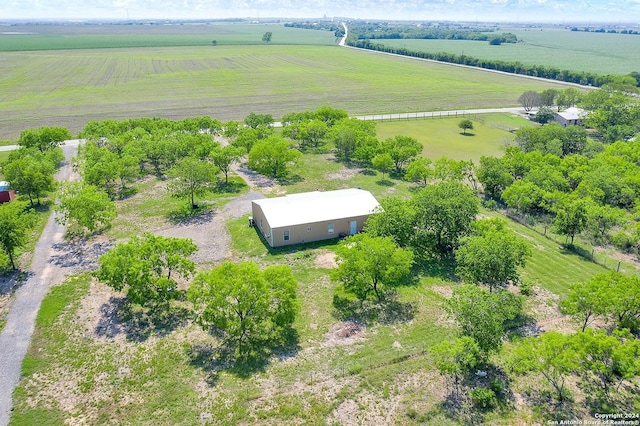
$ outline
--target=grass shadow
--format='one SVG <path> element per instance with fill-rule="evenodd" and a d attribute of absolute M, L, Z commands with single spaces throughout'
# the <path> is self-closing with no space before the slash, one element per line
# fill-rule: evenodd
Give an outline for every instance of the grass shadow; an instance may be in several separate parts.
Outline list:
<path fill-rule="evenodd" d="M 599 413 L 617 413 L 624 412 L 633 413 L 637 402 L 637 395 L 640 394 L 640 389 L 632 383 L 622 383 L 617 387 L 615 382 L 610 384 L 608 393 L 603 387 L 600 380 L 596 380 L 591 376 L 582 376 L 579 385 L 585 396 L 585 403 L 592 415 Z"/>
<path fill-rule="evenodd" d="M 554 421 L 569 420 L 579 418 L 580 414 L 579 408 L 571 398 L 566 389 L 564 401 L 559 401 L 555 398 L 557 394 L 548 389 L 532 389 L 521 394 L 528 406 L 536 407 L 537 412 L 541 416 L 545 423 Z"/>
<path fill-rule="evenodd" d="M 223 371 L 241 378 L 247 378 L 254 374 L 265 371 L 274 356 L 280 359 L 292 358 L 300 349 L 298 332 L 291 327 L 287 327 L 278 338 L 271 341 L 258 341 L 251 345 L 249 349 L 240 354 L 236 342 L 224 339 L 224 335 L 219 330 L 211 329 L 209 333 L 224 343 L 217 346 L 210 344 L 195 344 L 188 347 L 186 352 L 191 364 L 203 370 L 207 375 L 207 383 L 212 385 L 217 382 L 219 373 Z"/>
<path fill-rule="evenodd" d="M 475 136 L 475 133 L 467 132 L 466 133 L 460 132 L 459 134 L 466 137 Z"/>
<path fill-rule="evenodd" d="M 284 177 L 278 179 L 278 183 L 285 186 L 293 185 L 299 183 L 303 182 L 306 180 L 301 175 L 297 174 L 295 175 L 291 175 Z"/>
<path fill-rule="evenodd" d="M 388 291 L 382 300 L 362 300 L 336 294 L 333 299 L 334 317 L 342 321 L 351 321 L 369 325 L 376 323 L 388 325 L 412 321 L 418 309 L 411 303 L 398 301 L 397 293 L 393 291 Z"/>
<path fill-rule="evenodd" d="M 176 210 L 169 212 L 166 217 L 173 225 L 183 225 L 202 224 L 210 222 L 212 219 L 214 214 L 214 210 L 212 206 L 204 204 L 195 205 L 195 209 L 191 204 L 186 204 Z"/>
<path fill-rule="evenodd" d="M 153 335 L 161 337 L 166 336 L 178 328 L 186 325 L 190 317 L 190 312 L 187 308 L 179 306 L 171 306 L 167 308 L 146 308 L 131 304 L 126 297 L 111 297 L 108 302 L 103 304 L 99 309 L 101 316 L 95 328 L 96 335 L 108 338 L 114 338 L 119 335 L 123 334 L 127 340 L 135 342 L 143 342 Z"/>
<path fill-rule="evenodd" d="M 382 179 L 377 181 L 376 180 L 376 184 L 382 186 L 390 187 L 395 186 L 395 183 L 392 181 L 388 179 Z"/>
<path fill-rule="evenodd" d="M 367 176 L 374 176 L 378 173 L 374 170 L 370 169 L 362 169 L 357 173 Z"/>
<path fill-rule="evenodd" d="M 138 189 L 132 186 L 133 187 L 129 187 L 121 189 L 118 194 L 118 200 L 125 200 L 135 195 L 139 192 Z"/>
<path fill-rule="evenodd" d="M 417 256 L 415 259 L 414 270 L 419 276 L 435 278 L 440 278 L 444 280 L 458 282 L 460 281 L 459 277 L 455 274 L 456 266 L 455 259 L 449 256 L 443 257 L 435 257 L 431 256 L 427 257 L 423 257 Z"/>
<path fill-rule="evenodd" d="M 230 180 L 227 182 L 219 182 L 211 191 L 217 194 L 235 194 L 240 193 L 243 189 L 247 187 L 247 183 Z"/>

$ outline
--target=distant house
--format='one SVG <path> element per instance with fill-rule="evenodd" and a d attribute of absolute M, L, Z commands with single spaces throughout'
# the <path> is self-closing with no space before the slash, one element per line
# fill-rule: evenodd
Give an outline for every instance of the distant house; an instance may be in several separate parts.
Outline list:
<path fill-rule="evenodd" d="M 587 113 L 586 111 L 576 107 L 571 107 L 559 112 L 554 113 L 554 120 L 558 123 L 564 127 L 571 125 L 582 125 Z"/>
<path fill-rule="evenodd" d="M 361 232 L 369 215 L 381 205 L 370 192 L 359 189 L 345 189 L 341 190 L 323 192 L 319 191 L 287 195 L 283 197 L 256 200 L 252 201 L 252 222 L 260 231 L 271 247 L 277 247 L 335 238 L 341 236 L 352 235 Z"/>
<path fill-rule="evenodd" d="M 9 182 L 4 181 L 0 181 L 0 203 L 10 202 L 11 201 L 15 199 L 15 195 L 14 191 L 10 189 L 10 185 Z"/>

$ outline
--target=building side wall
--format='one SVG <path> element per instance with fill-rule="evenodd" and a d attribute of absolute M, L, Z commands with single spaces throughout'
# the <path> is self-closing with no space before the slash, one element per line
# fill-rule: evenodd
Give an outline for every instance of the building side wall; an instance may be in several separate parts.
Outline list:
<path fill-rule="evenodd" d="M 325 221 L 296 225 L 280 227 L 272 229 L 272 240 L 269 240 L 273 247 L 278 247 L 299 244 L 336 238 L 350 234 L 350 222 L 356 220 L 356 232 L 361 232 L 369 215 L 360 216 L 336 219 L 336 220 Z M 328 226 L 333 223 L 333 234 L 328 234 Z M 289 239 L 284 241 L 284 232 L 289 231 Z M 256 226 L 260 226 L 256 221 Z"/>
<path fill-rule="evenodd" d="M 255 203 L 252 203 L 252 214 L 254 225 L 261 233 L 266 241 L 273 247 L 273 243 L 271 233 L 271 227 L 264 213 L 259 205 Z"/>

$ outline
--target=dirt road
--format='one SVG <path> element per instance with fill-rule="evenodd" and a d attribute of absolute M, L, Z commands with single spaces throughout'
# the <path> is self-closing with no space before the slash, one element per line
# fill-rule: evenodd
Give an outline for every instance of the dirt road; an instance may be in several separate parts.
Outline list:
<path fill-rule="evenodd" d="M 12 394 L 20 378 L 22 361 L 30 344 L 35 324 L 35 320 L 43 298 L 52 286 L 61 283 L 72 270 L 55 265 L 49 261 L 56 253 L 54 245 L 62 241 L 65 231 L 65 227 L 56 223 L 52 213 L 34 250 L 32 261 L 27 280 L 16 290 L 15 297 L 4 328 L 0 336 L 0 426 L 4 426 L 9 422 L 12 403 Z M 77 142 L 63 146 L 66 161 L 55 177 L 59 180 L 72 180 L 77 178 L 70 165 L 70 160 L 77 152 Z"/>

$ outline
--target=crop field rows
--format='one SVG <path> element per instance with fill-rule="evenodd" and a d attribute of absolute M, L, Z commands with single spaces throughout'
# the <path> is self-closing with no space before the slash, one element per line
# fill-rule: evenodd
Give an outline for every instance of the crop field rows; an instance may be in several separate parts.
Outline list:
<path fill-rule="evenodd" d="M 517 105 L 517 97 L 525 91 L 563 86 L 558 84 L 461 68 L 334 47 L 264 46 L 218 46 L 210 47 L 48 51 L 0 53 L 0 137 L 16 137 L 23 128 L 62 124 L 77 133 L 91 119 L 155 116 L 177 119 L 192 116 L 209 115 L 224 121 L 242 119 L 251 112 L 272 114 L 276 118 L 290 112 L 314 109 L 323 104 L 347 110 L 352 115 Z"/>
<path fill-rule="evenodd" d="M 335 37 L 330 31 L 312 31 L 295 28 L 289 28 L 279 25 L 231 24 L 211 23 L 199 25 L 110 25 L 72 26 L 36 25 L 14 26 L 6 28 L 15 34 L 0 33 L 0 51 L 114 48 L 185 46 L 211 46 L 215 39 L 217 45 L 263 45 L 262 36 L 267 30 L 273 33 L 271 44 L 330 45 L 335 44 Z"/>
<path fill-rule="evenodd" d="M 543 65 L 563 70 L 584 71 L 599 74 L 628 74 L 633 71 L 640 71 L 640 57 L 637 53 L 640 49 L 640 36 L 623 34 L 589 33 L 547 28 L 530 30 L 503 28 L 498 32 L 510 32 L 518 37 L 519 43 L 507 43 L 497 46 L 491 45 L 485 41 L 447 40 L 386 39 L 373 41 L 386 45 L 433 53 L 443 52 L 483 59 L 500 60 L 510 62 L 518 61 L 527 65 Z"/>

